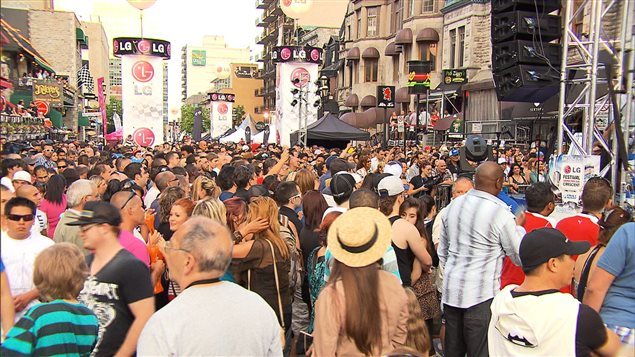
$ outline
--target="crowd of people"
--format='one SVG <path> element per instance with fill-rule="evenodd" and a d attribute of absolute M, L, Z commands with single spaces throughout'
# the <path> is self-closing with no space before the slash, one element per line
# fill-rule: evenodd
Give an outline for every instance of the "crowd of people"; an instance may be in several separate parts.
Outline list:
<path fill-rule="evenodd" d="M 88 142 L 33 142 L 25 146 L 1 140 L 2 293 L 2 355 L 259 355 L 373 355 L 409 356 L 616 355 L 635 346 L 635 224 L 629 212 L 613 204 L 614 191 L 607 179 L 589 178 L 582 193 L 583 212 L 558 221 L 552 217 L 556 199 L 546 176 L 543 150 L 506 147 L 496 149 L 495 160 L 461 167 L 458 146 L 390 148 L 348 145 L 345 149 L 295 146 L 227 144 L 195 142 L 187 138 L 181 143 L 144 148 L 125 144 L 103 147 Z M 516 203 L 516 194 L 524 194 L 525 206 Z"/>

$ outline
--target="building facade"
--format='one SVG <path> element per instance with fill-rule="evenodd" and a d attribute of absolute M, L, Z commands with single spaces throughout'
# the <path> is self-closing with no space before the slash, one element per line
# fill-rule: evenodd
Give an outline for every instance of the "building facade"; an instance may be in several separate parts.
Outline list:
<path fill-rule="evenodd" d="M 103 76 L 105 85 L 104 92 L 108 98 L 110 91 L 109 60 L 111 49 L 105 30 L 101 23 L 95 22 L 81 22 L 81 28 L 88 39 L 89 43 L 88 54 L 88 59 L 90 64 L 89 71 L 95 82 L 95 87 L 97 84 L 97 79 Z M 95 94 L 97 94 L 97 88 L 95 88 Z"/>
<path fill-rule="evenodd" d="M 182 65 L 181 74 L 182 102 L 192 95 L 205 94 L 210 87 L 212 80 L 219 77 L 223 78 L 230 71 L 229 63 L 240 63 L 249 62 L 250 58 L 250 52 L 248 48 L 232 48 L 227 46 L 223 36 L 204 36 L 201 44 L 186 44 L 181 51 Z"/>
<path fill-rule="evenodd" d="M 108 74 L 110 86 L 109 89 L 109 96 L 113 97 L 121 101 L 122 93 L 122 83 L 121 62 L 121 58 L 110 58 L 108 68 L 109 66 L 109 72 Z"/>

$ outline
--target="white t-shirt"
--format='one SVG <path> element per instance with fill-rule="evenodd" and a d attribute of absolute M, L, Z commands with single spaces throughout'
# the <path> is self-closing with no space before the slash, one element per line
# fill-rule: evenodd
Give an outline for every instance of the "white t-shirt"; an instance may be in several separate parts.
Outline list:
<path fill-rule="evenodd" d="M 207 286 L 194 286 L 186 289 L 171 302 L 153 315 L 146 324 L 139 338 L 136 352 L 140 356 L 283 356 L 280 338 L 280 326 L 273 310 L 259 295 L 230 282 L 221 282 Z"/>
<path fill-rule="evenodd" d="M 39 209 L 37 209 L 36 214 L 35 221 L 31 229 L 31 232 L 34 233 L 41 234 L 42 230 L 47 230 L 48 226 L 48 221 L 46 213 L 42 211 Z"/>
<path fill-rule="evenodd" d="M 6 232 L 2 231 L 0 236 L 1 248 L 1 256 L 10 286 L 11 295 L 14 296 L 25 293 L 35 288 L 33 281 L 34 260 L 41 251 L 54 244 L 54 241 L 37 233 L 31 234 L 28 238 L 21 240 L 11 238 Z M 34 305 L 38 301 L 33 301 L 23 310 L 16 314 L 16 321 L 23 315 L 30 306 Z"/>
<path fill-rule="evenodd" d="M 147 192 L 144 198 L 144 204 L 148 209 L 156 199 L 160 193 L 159 189 L 154 184 Z"/>

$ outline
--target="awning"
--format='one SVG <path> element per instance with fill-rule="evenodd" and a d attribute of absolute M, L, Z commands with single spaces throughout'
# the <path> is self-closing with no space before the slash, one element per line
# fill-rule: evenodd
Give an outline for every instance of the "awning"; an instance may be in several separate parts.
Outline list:
<path fill-rule="evenodd" d="M 90 126 L 90 119 L 87 117 L 83 116 L 81 112 L 79 113 L 78 114 L 78 126 L 82 127 L 83 126 Z"/>
<path fill-rule="evenodd" d="M 348 50 L 346 54 L 346 59 L 349 60 L 359 60 L 360 58 L 360 51 L 358 47 L 353 47 L 349 49 Z"/>
<path fill-rule="evenodd" d="M 350 107 L 357 107 L 359 104 L 359 99 L 357 95 L 358 94 L 350 94 L 345 101 L 345 106 Z"/>
<path fill-rule="evenodd" d="M 408 87 L 401 87 L 396 90 L 395 98 L 397 103 L 409 103 L 410 101 L 410 96 L 409 92 Z"/>
<path fill-rule="evenodd" d="M 366 95 L 361 101 L 361 107 L 375 107 L 377 103 L 376 97 L 372 95 Z"/>
<path fill-rule="evenodd" d="M 457 95 L 456 91 L 452 90 L 448 90 L 444 91 L 439 89 L 434 89 L 436 90 L 431 90 L 429 94 L 430 94 L 429 101 L 439 100 L 443 98 L 444 96 L 447 97 L 451 97 Z M 425 103 L 426 98 L 426 94 L 425 93 L 420 95 L 420 103 Z"/>
<path fill-rule="evenodd" d="M 367 47 L 362 54 L 362 58 L 367 59 L 378 59 L 380 56 L 379 51 L 374 47 Z"/>
<path fill-rule="evenodd" d="M 87 49 L 88 47 L 88 38 L 84 33 L 84 31 L 80 28 L 76 28 L 76 39 L 80 44 L 81 48 Z"/>
<path fill-rule="evenodd" d="M 400 53 L 396 52 L 395 44 L 394 42 L 390 42 L 386 47 L 384 52 L 385 56 L 398 56 L 399 54 Z"/>
<path fill-rule="evenodd" d="M 28 39 L 21 35 L 19 30 L 10 25 L 3 17 L 0 21 L 0 27 L 3 39 L 5 38 L 9 41 L 6 45 L 15 47 L 21 49 L 26 53 L 32 57 L 39 66 L 46 70 L 50 72 L 55 73 L 51 66 L 43 57 L 32 45 Z"/>
<path fill-rule="evenodd" d="M 328 66 L 323 68 L 320 72 L 324 75 L 329 78 L 336 77 L 338 73 L 339 70 L 343 67 L 343 63 L 344 61 L 340 59 L 340 60 L 336 61 L 332 63 Z"/>
<path fill-rule="evenodd" d="M 438 42 L 439 40 L 439 36 L 437 31 L 431 28 L 426 28 L 421 30 L 420 30 L 416 38 L 416 42 Z"/>
<path fill-rule="evenodd" d="M 405 28 L 400 30 L 396 33 L 395 44 L 406 44 L 410 45 L 412 42 L 413 37 L 412 30 L 409 28 Z"/>
<path fill-rule="evenodd" d="M 440 118 L 435 124 L 433 128 L 434 131 L 445 131 L 449 129 L 452 125 L 453 122 L 457 119 L 457 115 L 450 115 L 443 118 Z"/>
<path fill-rule="evenodd" d="M 12 88 L 13 86 L 13 84 L 12 83 L 8 81 L 9 80 L 3 77 L 0 77 L 0 88 L 3 89 Z"/>
<path fill-rule="evenodd" d="M 12 103 L 17 105 L 21 99 L 22 100 L 26 103 L 24 104 L 28 106 L 30 102 L 31 102 L 33 97 L 32 92 L 32 90 L 30 90 L 20 89 L 18 86 L 11 95 L 9 99 Z"/>
<path fill-rule="evenodd" d="M 465 91 L 488 90 L 495 88 L 493 77 L 491 70 L 485 69 L 486 70 L 481 70 L 476 73 L 473 77 L 469 79 L 469 83 L 467 83 L 462 86 L 462 90 Z"/>
<path fill-rule="evenodd" d="M 49 117 L 54 127 L 58 128 L 62 128 L 63 126 L 63 118 L 62 114 L 58 111 L 52 108 L 51 108 L 49 112 Z"/>

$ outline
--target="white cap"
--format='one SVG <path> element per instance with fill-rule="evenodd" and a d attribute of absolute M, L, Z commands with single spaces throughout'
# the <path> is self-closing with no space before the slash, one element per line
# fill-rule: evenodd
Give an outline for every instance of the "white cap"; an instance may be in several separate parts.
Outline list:
<path fill-rule="evenodd" d="M 401 163 L 400 162 L 398 163 L 386 164 L 383 171 L 385 173 L 387 173 L 397 177 L 401 176 L 403 171 Z"/>
<path fill-rule="evenodd" d="M 29 183 L 33 182 L 32 181 L 31 175 L 28 172 L 24 171 L 18 171 L 14 173 L 14 175 L 12 181 L 24 181 Z"/>
<path fill-rule="evenodd" d="M 379 182 L 377 187 L 380 197 L 384 197 L 389 196 L 391 197 L 400 194 L 405 191 L 404 186 L 400 178 L 396 176 L 387 176 Z"/>
<path fill-rule="evenodd" d="M 498 164 L 508 163 L 507 162 L 507 160 L 505 158 L 501 157 L 498 159 Z"/>

